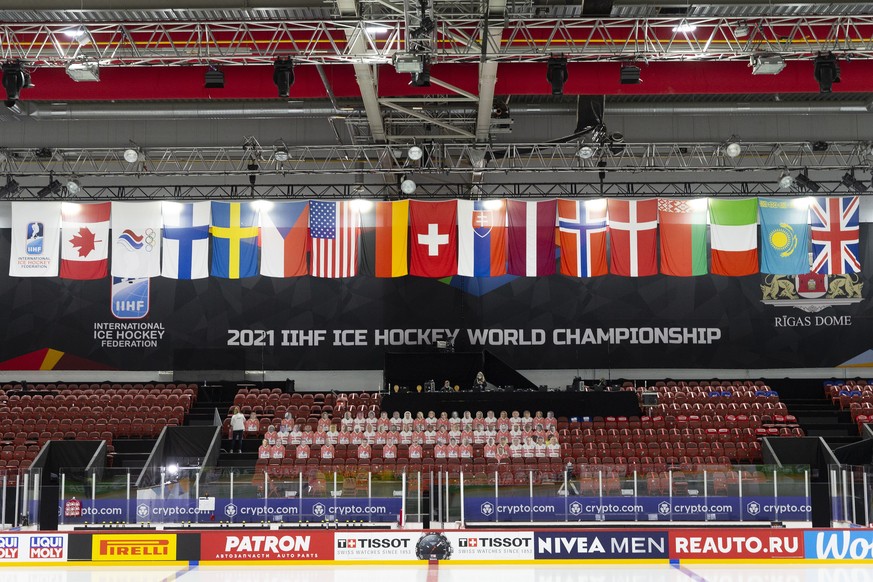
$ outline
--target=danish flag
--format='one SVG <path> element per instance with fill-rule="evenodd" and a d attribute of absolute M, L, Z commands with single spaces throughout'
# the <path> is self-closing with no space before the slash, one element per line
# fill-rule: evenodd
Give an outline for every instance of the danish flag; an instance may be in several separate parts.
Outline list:
<path fill-rule="evenodd" d="M 812 272 L 823 274 L 843 274 L 860 272 L 861 268 L 859 257 L 859 197 L 848 197 L 814 198 L 811 207 L 811 229 L 813 248 L 813 257 Z"/>

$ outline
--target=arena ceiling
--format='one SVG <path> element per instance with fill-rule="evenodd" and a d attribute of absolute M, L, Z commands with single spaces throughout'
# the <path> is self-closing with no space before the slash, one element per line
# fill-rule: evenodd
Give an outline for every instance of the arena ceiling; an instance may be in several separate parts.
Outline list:
<path fill-rule="evenodd" d="M 19 62 L 29 73 L 33 86 L 22 90 L 14 107 L 0 111 L 0 171 L 24 186 L 8 197 L 29 197 L 47 176 L 76 177 L 87 187 L 73 195 L 64 188 L 55 195 L 72 197 L 237 196 L 251 185 L 267 196 L 291 196 L 319 185 L 314 195 L 389 195 L 403 177 L 415 177 L 422 195 L 495 195 L 747 193 L 750 188 L 777 191 L 781 173 L 815 172 L 820 182 L 839 192 L 845 172 L 866 178 L 873 155 L 870 111 L 873 88 L 873 3 L 656 2 L 645 0 L 554 1 L 334 0 L 329 2 L 256 0 L 119 1 L 9 0 L 0 11 L 0 52 L 5 63 Z M 831 92 L 822 92 L 814 61 L 833 55 L 840 75 Z M 287 97 L 280 97 L 274 76 L 277 61 L 293 63 Z M 560 67 L 566 58 L 567 79 L 557 89 L 546 75 L 550 64 Z M 622 83 L 622 70 L 638 67 L 640 83 Z M 208 71 L 223 74 L 223 87 L 205 87 Z M 425 151 L 421 159 L 410 159 L 407 152 L 414 144 Z M 100 80 L 75 81 L 73 68 Z M 741 155 L 726 155 L 730 143 L 740 143 Z M 130 148 L 138 153 L 133 163 L 124 158 Z"/>

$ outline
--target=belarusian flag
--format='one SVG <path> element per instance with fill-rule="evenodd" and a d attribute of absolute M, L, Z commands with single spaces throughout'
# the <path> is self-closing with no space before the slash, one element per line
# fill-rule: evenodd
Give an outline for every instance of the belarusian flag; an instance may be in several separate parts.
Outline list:
<path fill-rule="evenodd" d="M 727 276 L 743 276 L 758 273 L 757 226 L 757 198 L 745 199 L 711 199 L 709 204 L 711 223 L 712 273 Z"/>
<path fill-rule="evenodd" d="M 706 222 L 707 200 L 704 198 L 688 200 L 658 199 L 660 231 L 661 259 L 661 274 L 675 276 L 694 276 L 707 274 L 706 233 Z"/>

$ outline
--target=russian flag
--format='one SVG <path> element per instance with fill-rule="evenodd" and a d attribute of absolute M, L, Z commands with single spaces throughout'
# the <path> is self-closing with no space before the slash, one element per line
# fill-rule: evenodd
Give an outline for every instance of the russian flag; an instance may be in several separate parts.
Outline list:
<path fill-rule="evenodd" d="M 493 277 L 506 275 L 506 205 L 504 199 L 479 201 L 458 200 L 458 236 L 459 242 L 458 265 L 458 275 L 472 277 Z"/>

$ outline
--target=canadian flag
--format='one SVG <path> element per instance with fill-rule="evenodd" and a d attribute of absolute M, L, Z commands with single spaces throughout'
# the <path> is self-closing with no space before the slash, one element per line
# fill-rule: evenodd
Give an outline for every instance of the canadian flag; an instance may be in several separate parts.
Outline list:
<path fill-rule="evenodd" d="M 84 280 L 104 278 L 108 276 L 108 257 L 110 214 L 111 202 L 88 204 L 66 203 L 62 207 L 62 240 L 60 274 L 60 278 Z"/>
<path fill-rule="evenodd" d="M 458 247 L 457 220 L 457 200 L 434 202 L 412 200 L 409 205 L 410 217 L 410 244 L 411 254 L 410 274 L 423 277 L 439 278 L 457 275 L 457 251 Z"/>

